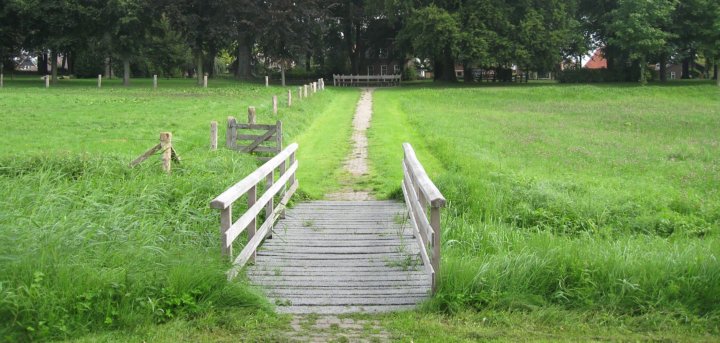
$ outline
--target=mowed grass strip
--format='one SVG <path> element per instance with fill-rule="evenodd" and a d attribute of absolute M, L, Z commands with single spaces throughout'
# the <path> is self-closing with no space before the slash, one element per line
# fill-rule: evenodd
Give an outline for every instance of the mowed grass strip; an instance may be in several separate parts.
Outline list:
<path fill-rule="evenodd" d="M 641 87 L 621 85 L 582 86 L 538 85 L 504 87 L 411 87 L 376 91 L 370 147 L 375 182 L 390 196 L 398 196 L 402 141 L 409 140 L 419 149 L 418 156 L 449 201 L 443 222 L 443 257 L 440 290 L 428 307 L 452 313 L 467 310 L 535 311 L 549 306 L 629 316 L 660 316 L 671 322 L 696 321 L 705 331 L 717 333 L 720 291 L 719 233 L 720 227 L 720 105 L 718 88 L 702 82 L 672 85 Z M 398 133 L 398 127 L 408 126 L 405 133 Z"/>
<path fill-rule="evenodd" d="M 200 325 L 234 331 L 255 327 L 260 330 L 246 337 L 264 337 L 263 326 L 240 323 L 270 316 L 266 321 L 282 326 L 286 320 L 267 313 L 272 309 L 260 292 L 241 281 L 228 283 L 224 274 L 230 263 L 220 258 L 219 214 L 208 206 L 210 200 L 259 166 L 254 157 L 224 149 L 225 119 L 230 114 L 245 123 L 248 105 L 258 107 L 258 124 L 283 120 L 286 145 L 310 127 L 323 130 L 344 125 L 352 116 L 358 91 L 327 90 L 302 100 L 295 98 L 292 109 L 281 105 L 278 117 L 271 114 L 271 95 L 278 94 L 282 104 L 286 89 L 228 82 L 223 89 L 201 89 L 186 80 L 173 80 L 173 89 L 153 91 L 139 87 L 95 89 L 84 79 L 46 90 L 32 87 L 4 88 L 0 97 L 0 129 L 0 277 L 0 341 L 63 339 L 116 330 L 107 337 L 125 337 L 123 331 L 139 328 L 132 336 L 153 337 L 154 324 L 181 321 L 173 325 Z M 322 158 L 327 147 L 310 137 L 300 140 L 302 174 L 298 175 L 301 185 L 307 184 L 313 194 L 323 194 L 333 181 L 314 182 L 331 176 L 340 160 L 313 169 L 312 159 Z M 158 155 L 135 168 L 129 169 L 127 163 L 158 142 L 159 131 L 173 131 L 175 148 L 183 159 L 170 176 L 163 174 Z M 329 156 L 341 155 L 349 144 L 348 130 L 341 129 L 321 141 L 339 150 Z M 219 121 L 220 150 L 209 152 L 209 120 Z M 245 199 L 240 199 L 234 209 L 236 217 L 243 213 Z M 186 326 L 187 340 L 199 331 Z M 234 251 L 239 251 L 245 239 L 240 237 Z M 227 320 L 227 316 L 237 316 L 239 321 Z"/>

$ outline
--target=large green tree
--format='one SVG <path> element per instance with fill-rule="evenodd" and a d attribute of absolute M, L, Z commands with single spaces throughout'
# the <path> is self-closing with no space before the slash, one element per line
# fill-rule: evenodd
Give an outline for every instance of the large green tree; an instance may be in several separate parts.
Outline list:
<path fill-rule="evenodd" d="M 612 18 L 609 27 L 614 33 L 610 40 L 610 42 L 627 51 L 630 58 L 638 63 L 640 67 L 640 81 L 643 85 L 647 82 L 646 75 L 648 56 L 660 52 L 672 36 L 671 33 L 662 29 L 670 17 L 677 3 L 675 0 L 618 0 L 618 6 L 611 14 Z"/>

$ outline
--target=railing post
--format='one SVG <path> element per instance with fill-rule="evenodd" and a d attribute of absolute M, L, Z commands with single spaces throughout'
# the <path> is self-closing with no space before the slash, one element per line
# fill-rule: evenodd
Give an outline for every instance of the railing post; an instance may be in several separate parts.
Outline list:
<path fill-rule="evenodd" d="M 257 185 L 254 185 L 247 193 L 247 197 L 248 209 L 252 207 L 256 203 L 257 197 Z M 257 227 L 257 216 L 247 225 L 248 239 L 249 242 L 252 239 L 256 233 Z M 248 261 L 254 263 L 256 256 L 256 251 L 254 251 L 250 257 Z"/>
<path fill-rule="evenodd" d="M 431 213 L 430 224 L 434 232 L 433 239 L 432 238 L 433 252 L 432 263 L 435 273 L 432 284 L 433 288 L 433 294 L 437 289 L 437 278 L 440 272 L 441 256 L 441 244 L 440 207 L 432 206 L 431 209 Z"/>
<path fill-rule="evenodd" d="M 226 144 L 227 148 L 231 149 L 235 149 L 237 144 L 237 122 L 235 118 L 230 115 L 227 120 L 226 140 Z"/>
<path fill-rule="evenodd" d="M 221 240 L 222 248 L 221 246 L 222 255 L 232 260 L 232 246 L 228 244 L 227 238 L 225 234 L 232 224 L 232 206 L 228 206 L 227 208 L 221 210 L 220 219 L 221 220 L 220 227 L 220 232 Z"/>
<path fill-rule="evenodd" d="M 271 197 L 265 207 L 265 220 L 271 220 L 273 214 L 274 208 L 274 197 Z M 275 170 L 273 169 L 266 177 L 266 189 L 269 189 L 274 184 L 274 180 Z M 269 235 L 271 238 L 271 235 L 272 231 L 270 230 Z"/>
<path fill-rule="evenodd" d="M 276 115 L 278 114 L 278 99 L 277 95 L 273 95 L 272 98 L 272 102 L 273 114 Z"/>
<path fill-rule="evenodd" d="M 292 90 L 290 89 L 288 89 L 287 96 L 287 106 L 290 107 L 292 106 Z"/>

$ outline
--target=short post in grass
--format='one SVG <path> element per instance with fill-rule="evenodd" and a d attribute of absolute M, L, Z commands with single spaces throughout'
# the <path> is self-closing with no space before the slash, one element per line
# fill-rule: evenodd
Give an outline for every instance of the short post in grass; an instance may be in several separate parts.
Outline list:
<path fill-rule="evenodd" d="M 226 147 L 229 149 L 233 149 L 236 147 L 237 135 L 237 121 L 233 116 L 229 116 L 227 120 L 226 139 Z"/>
<path fill-rule="evenodd" d="M 98 74 L 97 81 L 97 86 L 98 88 L 102 88 L 102 75 L 100 74 Z"/>
<path fill-rule="evenodd" d="M 172 151 L 172 132 L 162 132 L 160 135 L 160 142 L 162 154 L 163 170 L 167 173 L 171 173 Z"/>
<path fill-rule="evenodd" d="M 208 74 L 206 74 L 208 73 L 204 74 L 203 79 L 203 88 L 207 88 L 208 86 Z"/>
<path fill-rule="evenodd" d="M 210 126 L 210 147 L 211 151 L 213 151 L 217 150 L 218 136 L 218 125 L 217 121 L 211 121 Z"/>
<path fill-rule="evenodd" d="M 252 124 L 250 125 L 256 124 L 256 111 L 255 107 L 251 106 L 249 107 L 248 108 L 248 124 Z"/>
<path fill-rule="evenodd" d="M 158 85 L 158 79 L 156 74 L 154 75 L 153 76 L 153 89 L 157 89 Z"/>
<path fill-rule="evenodd" d="M 273 114 L 276 115 L 277 115 L 278 111 L 278 97 L 275 95 L 273 95 L 272 100 Z"/>
<path fill-rule="evenodd" d="M 298 99 L 302 99 L 303 95 L 302 91 L 302 87 L 298 87 Z"/>
<path fill-rule="evenodd" d="M 2 73 L 0 73 L 0 88 L 3 88 L 4 86 L 4 74 Z"/>
<path fill-rule="evenodd" d="M 306 98 L 308 97 L 308 85 L 304 85 L 304 92 L 303 97 Z"/>
<path fill-rule="evenodd" d="M 265 87 L 269 87 L 269 76 L 265 76 Z"/>
<path fill-rule="evenodd" d="M 45 78 L 45 88 L 49 88 L 50 86 L 50 77 L 49 75 L 45 75 L 44 80 Z"/>
<path fill-rule="evenodd" d="M 288 89 L 287 96 L 287 106 L 290 107 L 292 106 L 292 90 L 290 89 Z"/>

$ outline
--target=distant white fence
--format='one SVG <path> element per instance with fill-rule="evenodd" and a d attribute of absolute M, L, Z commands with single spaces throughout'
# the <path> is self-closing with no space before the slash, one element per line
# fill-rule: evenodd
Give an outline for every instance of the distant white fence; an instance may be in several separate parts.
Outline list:
<path fill-rule="evenodd" d="M 333 82 L 334 86 L 374 86 L 399 86 L 401 82 L 401 75 L 333 75 Z"/>

